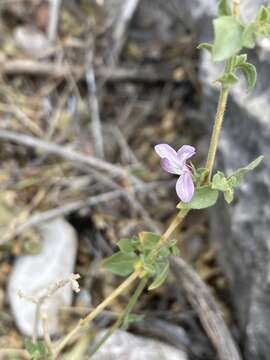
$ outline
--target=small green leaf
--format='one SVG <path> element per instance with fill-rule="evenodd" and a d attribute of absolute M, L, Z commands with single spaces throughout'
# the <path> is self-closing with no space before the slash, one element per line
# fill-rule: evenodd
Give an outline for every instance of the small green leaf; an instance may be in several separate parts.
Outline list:
<path fill-rule="evenodd" d="M 142 263 L 142 265 L 144 269 L 148 274 L 153 275 L 157 272 L 157 269 L 156 264 L 147 257 L 142 254 L 140 258 Z"/>
<path fill-rule="evenodd" d="M 138 257 L 134 255 L 130 254 L 125 254 L 121 252 L 116 253 L 110 257 L 104 260 L 103 263 L 104 268 L 113 273 L 117 275 L 124 276 L 126 276 L 133 272 L 135 263 L 137 261 Z"/>
<path fill-rule="evenodd" d="M 260 11 L 259 9 L 259 13 L 256 19 L 257 22 L 262 23 L 268 23 L 270 20 L 270 13 L 269 8 L 268 8 L 265 6 L 261 6 Z"/>
<path fill-rule="evenodd" d="M 197 48 L 200 49 L 204 49 L 208 51 L 212 54 L 213 46 L 213 44 L 207 43 L 202 43 L 198 45 Z"/>
<path fill-rule="evenodd" d="M 238 186 L 240 185 L 243 178 L 246 173 L 253 170 L 260 164 L 264 157 L 262 156 L 260 156 L 246 166 L 239 169 L 231 175 L 228 179 L 228 183 L 233 187 Z"/>
<path fill-rule="evenodd" d="M 205 179 L 208 172 L 209 171 L 205 168 L 201 168 L 195 169 L 193 166 L 193 180 L 196 185 L 199 186 L 202 184 Z"/>
<path fill-rule="evenodd" d="M 143 250 L 152 250 L 158 243 L 160 239 L 160 235 L 150 232 L 143 232 L 139 233 L 139 239 L 140 239 Z"/>
<path fill-rule="evenodd" d="M 162 246 L 159 251 L 159 253 L 160 257 L 161 257 L 165 258 L 169 256 L 171 252 L 170 253 L 169 245 L 164 245 L 166 246 Z"/>
<path fill-rule="evenodd" d="M 122 238 L 117 244 L 117 245 L 122 253 L 129 254 L 133 254 L 134 252 L 134 248 L 132 239 L 126 238 Z"/>
<path fill-rule="evenodd" d="M 218 190 L 213 189 L 209 186 L 205 186 L 196 189 L 194 195 L 192 199 L 189 203 L 184 203 L 180 202 L 177 206 L 177 208 L 184 209 L 202 209 L 207 208 L 212 206 L 216 203 L 218 196 Z"/>
<path fill-rule="evenodd" d="M 32 359 L 34 360 L 38 360 L 45 359 L 45 357 L 47 354 L 47 350 L 43 342 L 41 341 L 36 342 L 38 343 L 33 343 L 31 339 L 25 339 L 25 345 L 26 349 L 31 356 Z"/>
<path fill-rule="evenodd" d="M 247 54 L 240 54 L 242 55 L 235 56 L 234 59 L 233 67 L 235 68 L 236 67 L 246 63 L 247 61 Z"/>
<path fill-rule="evenodd" d="M 226 73 L 221 77 L 216 80 L 221 83 L 222 83 L 223 86 L 228 87 L 235 85 L 239 80 L 239 79 L 234 73 L 230 72 L 228 73 Z"/>
<path fill-rule="evenodd" d="M 248 90 L 251 91 L 254 87 L 256 83 L 257 77 L 257 72 L 255 66 L 249 63 L 243 63 L 245 64 L 238 65 L 237 68 L 241 70 L 246 80 L 248 86 Z"/>
<path fill-rule="evenodd" d="M 229 204 L 233 201 L 234 195 L 234 190 L 232 188 L 228 188 L 224 193 L 224 197 L 225 201 Z"/>
<path fill-rule="evenodd" d="M 161 268 L 160 272 L 157 275 L 153 282 L 149 287 L 148 290 L 153 290 L 161 286 L 164 282 L 168 276 L 169 274 L 169 261 L 166 261 Z"/>
<path fill-rule="evenodd" d="M 229 185 L 227 181 L 227 180 L 222 172 L 218 171 L 213 177 L 212 182 L 212 189 L 215 189 L 223 192 L 229 189 Z"/>
<path fill-rule="evenodd" d="M 214 31 L 215 37 L 213 49 L 213 61 L 222 61 L 228 59 L 234 55 L 235 55 L 242 49 L 243 45 L 243 36 L 244 28 L 240 22 L 236 18 L 232 16 L 223 16 L 214 20 Z"/>
<path fill-rule="evenodd" d="M 172 255 L 177 256 L 181 255 L 180 254 L 180 251 L 177 245 L 175 244 L 171 246 L 171 249 Z"/>
<path fill-rule="evenodd" d="M 250 48 L 254 48 L 256 43 L 256 24 L 254 23 L 249 23 L 245 28 L 243 34 L 243 47 Z"/>
<path fill-rule="evenodd" d="M 218 7 L 218 12 L 219 16 L 228 16 L 232 15 L 232 13 L 229 0 L 219 0 Z"/>

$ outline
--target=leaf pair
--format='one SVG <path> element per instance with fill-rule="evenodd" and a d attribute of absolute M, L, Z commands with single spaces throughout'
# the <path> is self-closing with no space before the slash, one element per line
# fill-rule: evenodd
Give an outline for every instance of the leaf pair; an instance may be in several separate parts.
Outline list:
<path fill-rule="evenodd" d="M 239 70 L 241 71 L 245 78 L 248 86 L 248 91 L 251 91 L 254 87 L 256 83 L 257 78 L 257 74 L 255 66 L 247 62 L 247 57 L 246 53 L 241 55 L 235 56 L 231 59 L 231 67 L 230 72 L 225 73 L 224 75 L 217 80 L 218 81 L 222 83 L 224 87 L 229 87 L 237 83 L 239 80 L 238 76 L 236 75 L 236 71 Z"/>
<path fill-rule="evenodd" d="M 153 283 L 149 286 L 149 290 L 152 290 L 162 285 L 162 284 L 166 279 L 169 273 L 169 264 L 168 257 L 171 255 L 179 255 L 179 251 L 176 244 L 176 241 L 172 241 L 163 245 L 160 244 L 160 235 L 150 232 L 141 232 L 138 238 L 129 239 L 125 238 L 121 239 L 117 244 L 120 250 L 116 253 L 103 261 L 103 266 L 109 271 L 117 275 L 126 276 L 132 273 L 136 267 L 143 267 L 142 276 L 154 276 Z"/>

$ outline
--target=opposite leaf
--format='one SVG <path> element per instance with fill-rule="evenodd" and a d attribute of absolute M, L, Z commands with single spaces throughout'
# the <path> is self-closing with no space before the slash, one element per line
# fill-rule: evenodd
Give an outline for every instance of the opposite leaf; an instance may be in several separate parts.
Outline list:
<path fill-rule="evenodd" d="M 214 20 L 214 31 L 215 37 L 213 49 L 213 61 L 222 61 L 228 59 L 234 55 L 235 55 L 242 49 L 243 45 L 243 36 L 244 28 L 238 20 L 232 16 L 223 16 Z"/>
<path fill-rule="evenodd" d="M 245 27 L 244 33 L 243 31 L 243 47 L 250 48 L 254 48 L 256 43 L 256 33 L 257 27 L 256 29 L 256 25 L 254 22 L 249 24 Z"/>
<path fill-rule="evenodd" d="M 229 185 L 226 178 L 225 177 L 223 173 L 218 171 L 213 177 L 212 182 L 212 189 L 215 189 L 223 192 L 229 189 Z"/>
<path fill-rule="evenodd" d="M 232 15 L 231 7 L 230 4 L 230 0 L 219 0 L 218 7 L 218 12 L 219 16 L 228 16 Z"/>
<path fill-rule="evenodd" d="M 139 237 L 141 244 L 143 250 L 152 250 L 158 243 L 160 239 L 160 235 L 150 232 L 140 232 L 139 235 Z"/>
<path fill-rule="evenodd" d="M 239 78 L 232 72 L 231 72 L 224 74 L 224 75 L 216 80 L 221 83 L 225 87 L 229 87 L 235 85 L 239 80 Z"/>
<path fill-rule="evenodd" d="M 230 188 L 224 192 L 224 197 L 225 201 L 229 204 L 233 201 L 234 195 L 234 189 Z"/>
<path fill-rule="evenodd" d="M 134 248 L 132 239 L 126 238 L 122 238 L 117 244 L 117 245 L 122 253 L 129 254 L 133 254 L 134 252 Z"/>
<path fill-rule="evenodd" d="M 213 45 L 214 44 L 206 43 L 202 43 L 198 45 L 197 48 L 200 49 L 205 49 L 211 53 L 212 55 Z"/>
<path fill-rule="evenodd" d="M 256 83 L 257 78 L 257 74 L 255 66 L 249 63 L 244 63 L 237 66 L 243 73 L 243 76 L 244 74 L 248 86 L 248 90 L 251 91 L 254 87 Z"/>
<path fill-rule="evenodd" d="M 132 273 L 134 269 L 135 264 L 138 258 L 137 256 L 130 254 L 125 254 L 121 252 L 118 252 L 103 261 L 103 265 L 105 269 L 106 269 L 114 274 L 122 276 L 126 276 Z"/>
<path fill-rule="evenodd" d="M 160 272 L 157 275 L 155 279 L 151 285 L 149 286 L 148 290 L 153 290 L 161 286 L 167 278 L 169 274 L 169 261 L 166 261 L 161 268 Z"/>
<path fill-rule="evenodd" d="M 218 196 L 218 190 L 213 189 L 209 186 L 203 186 L 205 187 L 197 188 L 195 191 L 194 195 L 192 199 L 189 203 L 184 203 L 180 202 L 177 206 L 177 208 L 182 209 L 202 209 L 207 208 L 212 206 L 216 203 Z"/>
<path fill-rule="evenodd" d="M 263 156 L 260 156 L 246 166 L 237 170 L 236 172 L 231 175 L 228 179 L 229 184 L 233 187 L 238 186 L 240 185 L 243 178 L 246 173 L 253 170 L 260 164 L 263 159 Z"/>

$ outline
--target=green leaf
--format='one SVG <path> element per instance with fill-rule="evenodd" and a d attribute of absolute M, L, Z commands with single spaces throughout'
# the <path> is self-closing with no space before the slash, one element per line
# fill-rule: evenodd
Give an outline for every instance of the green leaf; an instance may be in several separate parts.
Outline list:
<path fill-rule="evenodd" d="M 224 85 L 222 86 L 229 87 L 235 85 L 239 80 L 239 78 L 232 72 L 228 72 L 230 73 L 226 73 L 221 77 L 216 80 Z"/>
<path fill-rule="evenodd" d="M 250 48 L 254 48 L 256 43 L 256 24 L 254 23 L 249 23 L 245 28 L 243 34 L 243 47 Z"/>
<path fill-rule="evenodd" d="M 218 190 L 213 189 L 209 186 L 205 186 L 196 189 L 194 195 L 192 199 L 189 203 L 184 203 L 180 202 L 177 207 L 177 208 L 184 209 L 202 209 L 207 208 L 212 206 L 216 203 L 218 196 Z"/>
<path fill-rule="evenodd" d="M 256 83 L 257 77 L 257 72 L 255 66 L 249 63 L 244 63 L 237 66 L 237 68 L 241 70 L 246 80 L 248 86 L 248 90 L 251 91 L 254 87 Z"/>
<path fill-rule="evenodd" d="M 257 18 L 256 16 L 256 21 L 262 23 L 268 23 L 270 20 L 270 13 L 269 8 L 268 8 L 265 6 L 261 6 L 260 10 L 259 11 Z"/>
<path fill-rule="evenodd" d="M 233 201 L 234 195 L 234 190 L 232 188 L 228 188 L 224 193 L 224 197 L 225 201 L 229 204 Z"/>
<path fill-rule="evenodd" d="M 262 156 L 260 156 L 246 166 L 239 169 L 231 175 L 228 179 L 228 183 L 233 187 L 238 186 L 240 185 L 243 178 L 246 173 L 253 170 L 260 164 L 264 157 Z"/>
<path fill-rule="evenodd" d="M 202 43 L 198 45 L 197 48 L 200 49 L 204 49 L 208 51 L 212 54 L 213 46 L 213 44 L 207 43 Z"/>
<path fill-rule="evenodd" d="M 164 245 L 166 246 L 162 246 L 159 251 L 160 258 L 161 257 L 165 258 L 167 257 L 171 254 L 170 250 L 169 245 Z"/>
<path fill-rule="evenodd" d="M 137 256 L 130 254 L 125 254 L 121 252 L 116 253 L 110 257 L 104 260 L 103 263 L 104 268 L 113 273 L 117 275 L 124 276 L 126 276 L 133 272 L 134 268 L 134 266 L 138 258 Z"/>
<path fill-rule="evenodd" d="M 139 239 L 140 239 L 143 250 L 152 250 L 158 243 L 160 239 L 160 235 L 150 232 L 140 232 L 139 235 Z"/>
<path fill-rule="evenodd" d="M 235 68 L 241 65 L 246 63 L 247 61 L 247 54 L 242 54 L 234 57 L 233 68 Z"/>
<path fill-rule="evenodd" d="M 161 286 L 164 282 L 168 276 L 169 274 L 169 261 L 166 261 L 161 268 L 160 272 L 158 273 L 153 282 L 149 287 L 148 290 L 153 290 Z"/>
<path fill-rule="evenodd" d="M 144 269 L 148 274 L 153 275 L 157 272 L 157 269 L 156 264 L 147 257 L 142 254 L 140 258 Z"/>
<path fill-rule="evenodd" d="M 212 182 L 212 189 L 215 189 L 223 192 L 229 189 L 230 186 L 229 185 L 227 181 L 227 180 L 222 172 L 218 171 L 213 177 Z"/>
<path fill-rule="evenodd" d="M 199 186 L 202 184 L 205 179 L 208 172 L 209 171 L 205 168 L 201 168 L 195 169 L 193 166 L 193 180 L 196 185 Z"/>
<path fill-rule="evenodd" d="M 177 245 L 175 244 L 171 246 L 171 249 L 172 255 L 177 256 L 181 255 L 180 254 L 180 251 Z"/>
<path fill-rule="evenodd" d="M 134 247 L 132 239 L 127 238 L 122 238 L 119 242 L 118 240 L 117 245 L 122 253 L 127 254 L 133 254 L 134 252 Z"/>
<path fill-rule="evenodd" d="M 219 16 L 228 16 L 232 15 L 232 13 L 229 0 L 219 0 L 218 7 L 218 12 Z"/>
<path fill-rule="evenodd" d="M 215 37 L 213 49 L 213 61 L 222 61 L 228 59 L 234 55 L 235 55 L 242 49 L 243 45 L 243 36 L 244 28 L 241 24 L 235 17 L 231 16 L 223 16 L 214 20 L 214 31 Z"/>
<path fill-rule="evenodd" d="M 47 350 L 43 342 L 41 341 L 36 342 L 38 343 L 33 343 L 31 339 L 25 339 L 25 345 L 26 349 L 31 356 L 32 359 L 34 360 L 38 360 L 45 359 L 45 357 L 47 354 Z"/>

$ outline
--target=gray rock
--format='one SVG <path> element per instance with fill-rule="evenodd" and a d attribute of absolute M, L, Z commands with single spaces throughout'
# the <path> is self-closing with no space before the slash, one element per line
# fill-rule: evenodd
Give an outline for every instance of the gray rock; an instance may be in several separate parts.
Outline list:
<path fill-rule="evenodd" d="M 188 360 L 187 355 L 182 351 L 174 348 L 159 341 L 148 338 L 136 336 L 120 330 L 115 332 L 91 359 L 96 360 L 139 360 L 143 359 L 152 360 Z M 99 336 L 103 336 L 102 332 Z"/>
<path fill-rule="evenodd" d="M 211 215 L 211 223 L 212 239 L 218 247 L 220 262 L 229 280 L 236 312 L 243 336 L 246 359 L 264 360 L 269 359 L 270 347 L 270 239 L 270 209 L 269 205 L 270 195 L 270 157 L 269 152 L 270 130 L 270 93 L 269 89 L 270 53 L 269 40 L 259 42 L 257 49 L 249 52 L 249 60 L 257 66 L 258 74 L 258 82 L 255 90 L 251 95 L 247 94 L 246 87 L 243 81 L 232 90 L 227 109 L 218 156 L 218 162 L 217 166 L 228 174 L 233 170 L 252 161 L 257 156 L 263 154 L 265 158 L 262 166 L 245 178 L 245 182 L 236 193 L 236 199 L 231 207 L 227 206 L 221 200 Z M 203 52 L 201 60 L 200 73 L 203 86 L 204 100 L 204 110 L 208 113 L 209 122 L 205 126 L 211 127 L 217 103 L 218 91 L 212 84 L 221 70 L 210 62 L 209 55 Z M 189 11 L 202 41 L 210 41 L 209 19 L 215 12 L 216 0 L 188 0 L 186 7 L 190 10 L 196 9 L 195 13 Z M 247 0 L 242 2 L 243 18 L 248 18 L 255 15 L 260 5 L 267 2 L 260 0 Z"/>
<path fill-rule="evenodd" d="M 18 296 L 19 290 L 28 295 L 36 295 L 45 290 L 50 285 L 55 282 L 69 277 L 73 271 L 75 262 L 77 247 L 77 239 L 76 234 L 72 226 L 62 218 L 58 218 L 41 226 L 40 229 L 42 237 L 42 247 L 41 252 L 37 255 L 20 256 L 15 262 L 9 281 L 8 288 L 8 297 L 17 326 L 24 335 L 31 336 L 33 328 L 35 305 L 27 300 Z M 42 310 L 48 317 L 49 331 L 52 335 L 58 332 L 58 308 L 63 305 L 70 306 L 72 301 L 72 290 L 69 286 L 65 286 L 54 293 L 42 306 Z M 38 334 L 42 334 L 41 327 Z"/>

